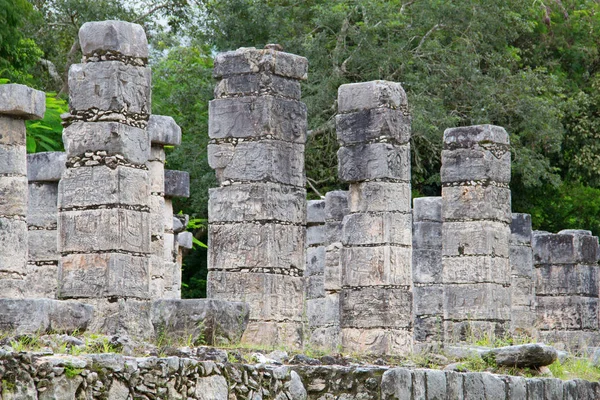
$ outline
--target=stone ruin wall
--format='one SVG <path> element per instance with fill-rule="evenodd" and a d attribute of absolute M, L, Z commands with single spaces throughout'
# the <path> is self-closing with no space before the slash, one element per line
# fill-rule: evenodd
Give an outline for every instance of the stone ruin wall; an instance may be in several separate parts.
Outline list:
<path fill-rule="evenodd" d="M 304 347 L 382 354 L 403 354 L 484 335 L 524 334 L 580 348 L 598 343 L 598 239 L 588 231 L 568 230 L 556 234 L 532 231 L 530 215 L 511 214 L 509 137 L 502 127 L 486 125 L 448 129 L 444 134 L 441 171 L 442 197 L 415 198 L 411 208 L 410 165 L 410 119 L 406 94 L 398 83 L 378 81 L 344 85 L 339 87 L 337 125 L 339 177 L 350 190 L 329 192 L 320 200 L 306 201 L 304 154 L 307 126 L 305 105 L 300 101 L 300 83 L 307 76 L 308 61 L 272 45 L 264 49 L 244 48 L 216 56 L 214 74 L 218 81 L 209 109 L 209 163 L 215 170 L 220 185 L 209 193 L 209 255 L 208 300 L 180 300 L 182 249 L 191 247 L 192 235 L 184 230 L 188 219 L 173 215 L 172 198 L 189 196 L 189 177 L 185 172 L 165 170 L 165 147 L 180 144 L 182 132 L 171 117 L 152 115 L 147 46 L 144 30 L 133 24 L 112 21 L 84 24 L 79 35 L 85 57 L 69 71 L 70 111 L 65 117 L 64 153 L 25 154 L 25 119 L 43 117 L 44 93 L 19 85 L 0 85 L 0 288 L 3 298 L 0 327 L 28 326 L 16 322 L 26 309 L 47 316 L 37 326 L 82 326 L 89 330 L 145 336 L 155 333 L 155 320 L 169 323 L 181 330 L 203 316 L 231 310 L 223 319 L 248 318 L 242 340 L 253 345 Z M 56 310 L 65 310 L 76 317 L 59 321 Z"/>

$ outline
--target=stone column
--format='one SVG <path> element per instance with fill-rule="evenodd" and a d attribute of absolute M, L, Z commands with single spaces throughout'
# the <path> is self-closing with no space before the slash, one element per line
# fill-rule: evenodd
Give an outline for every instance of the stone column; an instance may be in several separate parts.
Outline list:
<path fill-rule="evenodd" d="M 532 241 L 535 269 L 536 309 L 540 339 L 549 343 L 562 344 L 569 349 L 574 349 L 596 345 L 600 340 L 598 320 L 598 266 L 597 262 L 598 238 L 591 235 L 591 231 L 565 230 L 555 234 L 544 232 L 534 232 Z"/>
<path fill-rule="evenodd" d="M 150 154 L 150 141 L 146 128 L 150 112 L 151 70 L 146 66 L 148 53 L 146 36 L 140 25 L 117 21 L 85 23 L 78 33 L 85 63 L 72 65 L 69 72 L 70 114 L 65 120 L 66 127 L 63 134 L 67 157 L 67 166 L 59 185 L 59 250 L 62 254 L 59 266 L 59 298 L 82 298 L 96 308 L 96 319 L 90 328 L 96 331 L 112 333 L 124 330 L 131 336 L 147 336 L 153 331 L 149 321 L 149 269 L 150 247 L 149 176 L 146 164 Z"/>
<path fill-rule="evenodd" d="M 57 216 L 58 184 L 65 168 L 66 156 L 65 152 L 41 152 L 27 155 L 27 167 L 29 186 L 29 200 L 27 216 L 29 251 L 27 282 L 27 298 L 56 298 L 58 275 L 58 264 L 60 257 L 57 246 L 58 239 L 57 230 Z"/>
<path fill-rule="evenodd" d="M 215 170 L 220 187 L 209 191 L 209 255 L 208 298 L 249 302 L 251 311 L 250 322 L 242 340 L 251 344 L 302 346 L 302 321 L 304 305 L 305 233 L 306 200 L 304 158 L 306 135 L 306 106 L 300 102 L 300 80 L 306 78 L 308 64 L 305 58 L 276 50 L 279 45 L 271 45 L 263 50 L 245 48 L 217 55 L 214 64 L 214 76 L 220 80 L 215 91 L 215 99 L 209 104 L 209 136 L 211 141 L 208 147 L 209 163 Z"/>
<path fill-rule="evenodd" d="M 188 198 L 190 194 L 190 180 L 189 173 L 184 171 L 164 170 L 165 205 L 165 213 L 170 213 L 169 217 L 165 214 L 165 223 L 170 218 L 170 234 L 165 234 L 165 244 L 164 248 L 165 266 L 165 272 L 164 276 L 165 286 L 164 297 L 171 299 L 181 299 L 181 293 L 183 254 L 183 249 L 192 249 L 192 232 L 186 231 L 189 219 L 187 215 L 173 215 L 172 199 L 176 197 Z"/>
<path fill-rule="evenodd" d="M 342 290 L 340 298 L 342 346 L 345 350 L 384 354 L 402 354 L 412 351 L 412 278 L 411 255 L 412 239 L 410 173 L 410 120 L 405 92 L 398 83 L 382 81 L 340 85 L 338 96 L 337 136 L 341 146 L 338 152 L 339 178 L 349 184 L 349 214 L 343 220 L 342 244 Z"/>
<path fill-rule="evenodd" d="M 151 115 L 149 119 L 147 129 L 151 144 L 150 158 L 146 164 L 149 170 L 150 184 L 150 196 L 149 200 L 150 208 L 151 253 L 150 258 L 150 296 L 154 299 L 165 298 L 165 290 L 172 290 L 174 269 L 170 264 L 167 268 L 165 263 L 170 261 L 165 259 L 165 233 L 172 233 L 172 229 L 168 232 L 169 226 L 165 226 L 165 214 L 166 210 L 165 199 L 165 146 L 173 146 L 181 144 L 181 129 L 170 116 Z M 172 205 L 168 216 L 171 217 L 172 211 Z"/>
<path fill-rule="evenodd" d="M 45 111 L 45 94 L 23 85 L 13 84 L 0 85 L 0 297 L 7 298 L 22 298 L 27 295 L 26 280 L 28 253 L 28 232 L 26 218 L 28 199 L 28 191 L 26 149 L 26 134 L 25 119 L 41 119 Z"/>
<path fill-rule="evenodd" d="M 511 278 L 511 329 L 514 334 L 535 337 L 536 335 L 535 325 L 536 321 L 535 306 L 535 274 L 533 262 L 532 237 L 532 226 L 530 214 L 513 213 L 511 225 L 510 252 Z"/>
<path fill-rule="evenodd" d="M 416 349 L 425 350 L 430 347 L 436 347 L 443 343 L 443 296 L 442 273 L 442 197 L 422 197 L 413 199 L 413 250 L 412 254 L 414 309 L 414 336 Z"/>
<path fill-rule="evenodd" d="M 444 338 L 448 343 L 483 336 L 505 335 L 510 326 L 510 288 L 511 278 L 509 258 L 509 249 L 511 214 L 509 136 L 503 128 L 490 125 L 481 125 L 449 129 L 444 132 L 444 149 L 442 153 L 441 179 L 442 183 L 442 278 L 444 285 Z"/>

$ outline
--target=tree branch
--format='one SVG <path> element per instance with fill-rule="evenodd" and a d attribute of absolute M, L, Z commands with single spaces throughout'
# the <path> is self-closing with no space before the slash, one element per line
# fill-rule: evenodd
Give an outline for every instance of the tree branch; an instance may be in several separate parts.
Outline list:
<path fill-rule="evenodd" d="M 140 22 L 160 9 L 168 7 L 169 3 L 170 2 L 168 2 L 157 5 L 131 22 L 136 23 Z"/>
<path fill-rule="evenodd" d="M 416 2 L 418 0 L 413 0 L 406 3 L 402 4 L 400 11 L 400 14 L 403 14 L 406 9 L 407 8 Z"/>
<path fill-rule="evenodd" d="M 422 37 L 417 46 L 414 50 L 414 52 L 418 52 L 418 51 L 421 47 L 427 38 L 438 29 L 444 26 L 445 25 L 440 24 L 436 24 Z"/>
<path fill-rule="evenodd" d="M 324 198 L 324 197 L 315 187 L 311 182 L 311 181 L 315 182 L 312 179 L 307 177 L 306 180 L 307 183 L 310 187 L 320 198 Z"/>

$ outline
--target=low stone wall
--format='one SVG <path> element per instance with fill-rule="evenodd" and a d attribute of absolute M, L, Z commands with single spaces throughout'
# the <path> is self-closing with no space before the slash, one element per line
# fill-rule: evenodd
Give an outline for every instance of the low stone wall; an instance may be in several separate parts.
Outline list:
<path fill-rule="evenodd" d="M 101 399 L 116 400 L 139 399 L 208 399 L 212 400 L 257 399 L 297 400 L 308 399 L 383 399 L 507 399 L 592 399 L 600 397 L 600 383 L 580 380 L 563 381 L 556 379 L 525 378 L 484 373 L 463 373 L 435 370 L 377 367 L 335 366 L 288 366 L 236 364 L 204 361 L 180 357 L 127 357 L 117 354 L 97 354 L 78 356 L 44 355 L 40 353 L 13 353 L 0 350 L 0 400 L 19 399 Z"/>

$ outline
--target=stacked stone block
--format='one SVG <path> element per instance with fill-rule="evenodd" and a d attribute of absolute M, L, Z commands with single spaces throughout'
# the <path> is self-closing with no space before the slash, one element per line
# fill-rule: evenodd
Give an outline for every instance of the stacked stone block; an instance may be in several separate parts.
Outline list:
<path fill-rule="evenodd" d="M 214 76 L 220 80 L 215 91 L 215 99 L 209 103 L 209 164 L 215 170 L 220 186 L 209 191 L 209 254 L 208 297 L 213 298 L 248 302 L 251 310 L 250 321 L 243 338 L 246 343 L 300 346 L 302 342 L 302 323 L 304 304 L 305 232 L 306 200 L 304 161 L 304 150 L 306 138 L 306 106 L 300 101 L 300 80 L 307 78 L 307 62 L 305 58 L 279 51 L 279 46 L 271 45 L 264 49 L 245 48 L 217 55 L 214 64 Z"/>
<path fill-rule="evenodd" d="M 511 305 L 510 300 L 511 273 L 509 259 L 509 248 L 511 215 L 509 138 L 507 132 L 501 127 L 489 125 L 479 125 L 449 129 L 444 132 L 444 146 L 441 171 L 442 191 L 442 279 L 444 286 L 444 340 L 448 342 L 460 341 L 470 337 L 502 335 L 509 329 Z"/>
<path fill-rule="evenodd" d="M 95 306 L 96 311 L 91 330 L 112 333 L 123 329 L 132 335 L 143 337 L 152 332 L 149 320 L 150 303 L 149 276 L 150 242 L 150 181 L 146 164 L 150 155 L 150 140 L 146 127 L 150 112 L 151 73 L 147 65 L 147 41 L 142 26 L 118 21 L 84 23 L 79 32 L 79 38 L 83 51 L 83 63 L 73 65 L 69 72 L 70 115 L 66 116 L 63 135 L 67 156 L 67 167 L 59 183 L 58 221 L 60 261 L 59 266 L 59 297 L 63 299 L 80 298 Z"/>
<path fill-rule="evenodd" d="M 181 144 L 181 130 L 172 117 L 153 115 L 149 118 L 147 130 L 151 142 L 150 157 L 146 164 L 149 170 L 150 182 L 150 196 L 149 200 L 150 210 L 151 251 L 150 260 L 150 294 L 153 299 L 172 298 L 180 298 L 176 293 L 173 276 L 175 271 L 172 264 L 172 260 L 165 258 L 165 239 L 173 242 L 172 221 L 172 204 L 167 216 L 167 209 L 165 195 L 165 146 L 173 146 Z"/>
<path fill-rule="evenodd" d="M 540 339 L 552 343 L 564 343 L 568 348 L 595 346 L 600 338 L 598 331 L 598 266 L 597 262 L 598 238 L 591 235 L 590 231 L 565 230 L 555 234 L 544 232 L 534 232 L 532 243 L 534 256 L 535 272 L 536 309 Z"/>
<path fill-rule="evenodd" d="M 511 329 L 514 334 L 522 334 L 533 337 L 536 336 L 535 327 L 536 320 L 535 307 L 535 273 L 533 261 L 533 251 L 531 243 L 532 239 L 532 228 L 531 217 L 529 214 L 513 213 L 511 225 L 510 252 L 511 278 Z"/>
<path fill-rule="evenodd" d="M 25 119 L 41 119 L 45 111 L 45 94 L 23 85 L 13 84 L 0 85 L 0 297 L 7 298 L 23 298 L 29 295 L 27 288 L 26 281 L 28 254 L 28 232 L 26 218 L 28 203 L 28 191 L 26 145 L 26 134 Z"/>
<path fill-rule="evenodd" d="M 340 297 L 340 314 L 343 348 L 350 351 L 391 354 L 408 353 L 412 347 L 412 269 L 411 265 L 412 229 L 410 202 L 410 120 L 405 92 L 399 84 L 385 81 L 374 81 L 364 83 L 341 85 L 338 91 L 338 114 L 336 122 L 338 140 L 341 146 L 338 152 L 339 178 L 349 184 L 349 213 L 343 221 L 341 261 L 342 265 L 342 289 Z"/>
<path fill-rule="evenodd" d="M 64 170 L 66 161 L 66 154 L 62 152 L 41 152 L 27 155 L 27 167 L 29 187 L 29 198 L 27 215 L 29 256 L 28 260 L 27 285 L 27 296 L 33 298 L 56 298 L 58 266 L 60 256 L 57 246 L 58 239 L 57 230 L 57 218 L 58 184 Z"/>
<path fill-rule="evenodd" d="M 423 197 L 413 199 L 413 248 L 412 252 L 414 311 L 414 336 L 416 349 L 424 350 L 430 347 L 437 346 L 443 342 L 443 297 L 442 270 L 442 197 Z"/>

